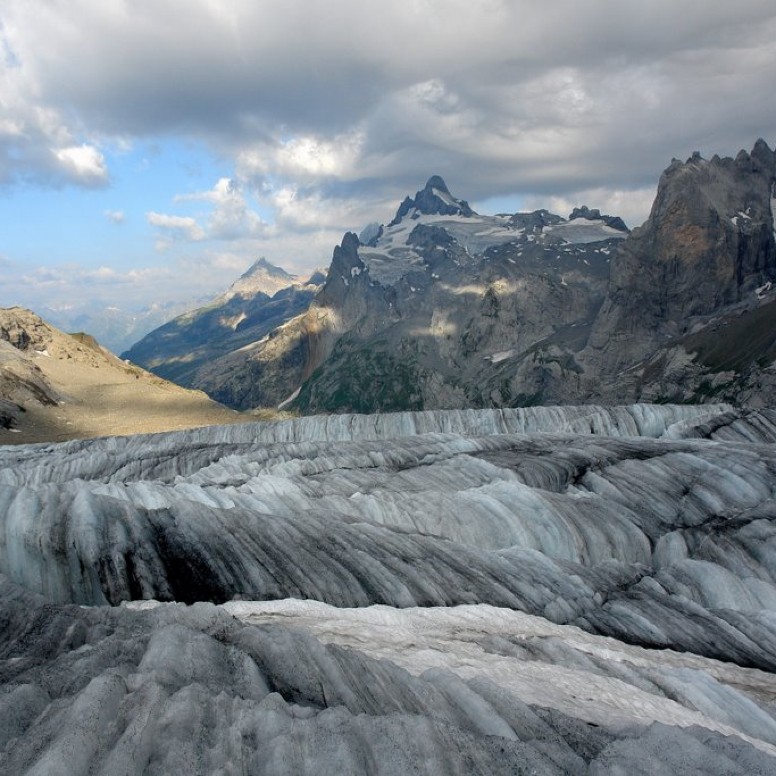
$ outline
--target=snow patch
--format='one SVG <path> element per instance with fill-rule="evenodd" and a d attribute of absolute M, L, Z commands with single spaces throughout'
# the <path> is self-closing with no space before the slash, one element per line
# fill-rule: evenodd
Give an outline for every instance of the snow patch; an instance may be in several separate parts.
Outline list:
<path fill-rule="evenodd" d="M 283 401 L 277 405 L 277 409 L 281 410 L 295 400 L 299 396 L 301 389 L 301 385 L 288 397 Z"/>
<path fill-rule="evenodd" d="M 335 608 L 328 604 L 309 600 L 286 599 L 275 601 L 231 601 L 221 606 L 233 616 L 251 625 L 285 624 L 311 631 L 321 642 L 351 648 L 378 660 L 390 660 L 416 677 L 436 668 L 451 672 L 465 681 L 483 677 L 527 703 L 550 707 L 584 720 L 617 728 L 629 724 L 647 725 L 654 722 L 683 727 L 695 725 L 744 739 L 762 751 L 776 755 L 776 748 L 767 739 L 774 723 L 731 687 L 755 685 L 762 673 L 687 653 L 677 653 L 666 650 L 649 650 L 593 635 L 571 625 L 557 625 L 539 617 L 488 605 L 463 605 L 447 608 L 394 608 L 378 604 L 360 608 Z M 485 644 L 488 636 L 531 645 L 532 659 L 517 658 Z M 673 689 L 678 701 L 640 681 L 644 674 Z M 760 738 L 737 727 L 747 715 L 763 728 Z M 596 664 L 618 666 L 608 671 L 596 668 Z M 558 654 L 562 651 L 567 663 L 552 653 L 554 644 Z M 745 712 L 739 718 L 739 704 Z"/>
<path fill-rule="evenodd" d="M 453 206 L 459 206 L 459 203 L 448 193 L 438 189 L 432 186 L 432 193 L 440 199 L 446 204 Z"/>
<path fill-rule="evenodd" d="M 628 234 L 606 224 L 603 220 L 587 220 L 576 219 L 572 221 L 544 227 L 544 233 L 555 233 L 570 244 L 584 244 L 603 241 L 610 239 L 625 239 Z"/>
<path fill-rule="evenodd" d="M 516 355 L 518 351 L 514 349 L 509 350 L 496 352 L 490 355 L 485 356 L 484 359 L 494 364 L 502 362 Z"/>
<path fill-rule="evenodd" d="M 444 320 L 438 320 L 436 321 L 432 319 L 431 325 L 423 327 L 420 326 L 411 328 L 409 332 L 412 337 L 430 337 L 437 338 L 454 336 L 457 332 L 457 327 L 454 323 Z"/>
<path fill-rule="evenodd" d="M 229 328 L 236 332 L 237 327 L 248 317 L 244 311 L 233 317 L 221 317 L 219 320 L 219 324 L 225 328 Z"/>

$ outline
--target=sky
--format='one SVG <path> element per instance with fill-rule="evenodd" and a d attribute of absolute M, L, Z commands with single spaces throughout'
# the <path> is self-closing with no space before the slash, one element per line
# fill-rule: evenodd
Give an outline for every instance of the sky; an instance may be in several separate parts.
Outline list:
<path fill-rule="evenodd" d="M 302 276 L 328 263 L 343 234 L 373 222 L 388 223 L 402 198 L 420 189 L 431 174 L 443 175 L 451 191 L 483 214 L 547 208 L 564 216 L 581 203 L 624 218 L 633 227 L 646 219 L 660 174 L 674 157 L 733 155 L 762 138 L 776 146 L 776 4 L 771 0 L 589 0 L 583 3 L 560 0 L 173 0 L 0 0 L 0 306 L 140 309 L 153 303 L 201 299 L 222 291 L 259 256 Z"/>

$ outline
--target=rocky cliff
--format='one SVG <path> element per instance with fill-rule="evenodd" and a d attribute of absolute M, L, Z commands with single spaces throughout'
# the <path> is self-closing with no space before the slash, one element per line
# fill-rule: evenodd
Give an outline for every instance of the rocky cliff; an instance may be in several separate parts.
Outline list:
<path fill-rule="evenodd" d="M 775 356 L 771 322 L 776 314 L 772 285 L 776 277 L 776 234 L 774 230 L 776 155 L 759 139 L 750 155 L 742 150 L 736 158 L 703 159 L 696 153 L 684 163 L 675 160 L 662 175 L 649 220 L 623 243 L 613 260 L 606 298 L 593 328 L 584 360 L 595 393 L 603 398 L 619 395 L 657 400 L 703 401 L 710 394 L 730 401 L 765 402 L 776 398 L 776 382 L 770 368 Z"/>

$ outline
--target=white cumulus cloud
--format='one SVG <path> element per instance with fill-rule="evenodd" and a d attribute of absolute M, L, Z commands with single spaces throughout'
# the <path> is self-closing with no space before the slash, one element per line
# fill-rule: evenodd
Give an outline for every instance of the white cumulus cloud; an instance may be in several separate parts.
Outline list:
<path fill-rule="evenodd" d="M 206 233 L 193 217 L 187 216 L 181 216 L 158 213 L 150 210 L 146 215 L 147 220 L 149 224 L 177 236 L 183 237 L 189 240 L 196 241 L 202 240 L 206 237 Z"/>
<path fill-rule="evenodd" d="M 264 233 L 267 225 L 258 213 L 249 207 L 245 193 L 239 182 L 232 178 L 224 177 L 219 179 L 211 190 L 176 196 L 176 202 L 195 201 L 204 201 L 214 206 L 207 220 L 206 236 L 210 239 L 229 240 L 258 236 Z"/>
<path fill-rule="evenodd" d="M 53 153 L 61 165 L 77 180 L 87 184 L 103 184 L 107 181 L 108 173 L 104 157 L 100 151 L 93 146 L 83 144 L 76 146 L 71 146 L 57 150 Z"/>

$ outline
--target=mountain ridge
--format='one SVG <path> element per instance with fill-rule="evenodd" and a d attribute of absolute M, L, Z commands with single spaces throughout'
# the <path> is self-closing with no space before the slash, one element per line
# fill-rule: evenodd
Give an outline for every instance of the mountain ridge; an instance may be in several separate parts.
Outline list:
<path fill-rule="evenodd" d="M 565 326 L 575 322 L 561 310 L 572 309 L 589 318 L 603 290 L 611 245 L 628 233 L 611 227 L 597 217 L 582 224 L 542 211 L 511 216 L 491 216 L 427 213 L 399 208 L 400 218 L 380 230 L 379 236 L 365 245 L 354 233 L 347 233 L 334 251 L 326 280 L 309 309 L 230 360 L 226 375 L 219 361 L 203 366 L 197 386 L 230 406 L 283 402 L 299 387 L 294 405 L 308 411 L 336 409 L 328 402 L 309 404 L 308 389 L 302 387 L 330 356 L 338 363 L 331 370 L 340 384 L 350 376 L 352 384 L 335 390 L 347 394 L 346 410 L 365 411 L 483 404 L 454 382 L 462 364 L 445 351 L 445 332 L 458 324 L 446 318 L 446 311 L 460 307 L 473 320 L 479 317 L 480 299 L 466 290 L 482 284 L 491 292 L 483 304 L 504 304 L 512 310 L 539 308 L 548 295 L 559 294 L 563 301 L 554 303 Z M 525 313 L 529 344 L 550 333 L 546 322 Z M 492 354 L 506 349 L 504 326 L 485 335 Z M 434 339 L 442 335 L 441 352 L 418 354 L 414 341 Z M 483 352 L 482 332 L 468 331 L 465 349 Z M 345 344 L 356 343 L 368 363 L 352 363 Z M 547 250 L 552 255 L 558 280 L 555 284 L 547 279 Z M 539 298 L 524 280 L 527 276 L 543 286 Z M 480 364 L 469 364 L 470 382 L 480 371 Z M 425 379 L 427 384 L 419 393 L 409 386 Z M 436 396 L 430 403 L 424 394 Z M 370 381 L 379 389 L 370 391 Z"/>
<path fill-rule="evenodd" d="M 684 162 L 674 160 L 661 176 L 649 219 L 631 232 L 620 218 L 580 204 L 565 219 L 546 210 L 484 217 L 452 194 L 441 176 L 431 176 L 415 197 L 405 197 L 388 225 L 371 224 L 358 236 L 348 232 L 334 251 L 325 279 L 306 308 L 235 351 L 201 365 L 190 382 L 220 401 L 239 408 L 286 404 L 305 413 L 608 402 L 721 400 L 762 405 L 776 399 L 776 379 L 767 356 L 776 345 L 759 336 L 760 346 L 732 370 L 723 367 L 735 354 L 718 352 L 720 338 L 735 350 L 748 321 L 770 321 L 776 275 L 776 154 L 760 139 L 749 154 L 706 160 L 697 152 Z"/>
<path fill-rule="evenodd" d="M 20 307 L 0 309 L 0 444 L 59 441 L 89 437 L 180 429 L 217 423 L 224 424 L 239 422 L 245 417 L 210 400 L 204 393 L 185 389 L 121 360 L 86 333 L 67 334 L 48 324 L 35 313 Z"/>
<path fill-rule="evenodd" d="M 223 293 L 217 296 L 204 306 L 190 310 L 150 332 L 121 356 L 185 387 L 196 387 L 197 372 L 205 365 L 262 338 L 266 333 L 308 307 L 323 278 L 317 271 L 304 282 L 261 257 Z"/>
<path fill-rule="evenodd" d="M 453 197 L 442 177 L 438 175 L 432 175 L 425 184 L 424 188 L 418 191 L 414 198 L 407 196 L 401 203 L 393 220 L 389 223 L 387 227 L 396 226 L 405 216 L 416 217 L 420 215 L 460 215 L 466 217 L 476 215 L 467 202 Z"/>

